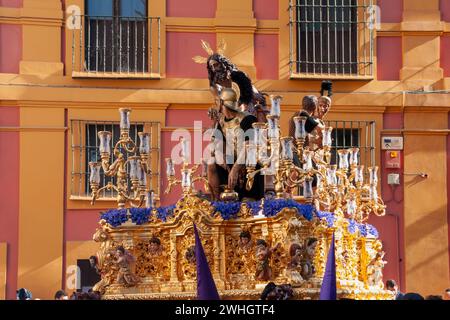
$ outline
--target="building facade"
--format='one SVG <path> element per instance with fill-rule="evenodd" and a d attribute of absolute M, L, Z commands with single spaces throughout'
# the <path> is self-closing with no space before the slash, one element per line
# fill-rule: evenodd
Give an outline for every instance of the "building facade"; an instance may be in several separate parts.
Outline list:
<path fill-rule="evenodd" d="M 205 65 L 195 63 L 191 57 L 205 55 L 200 40 L 208 41 L 214 51 L 223 39 L 227 44 L 225 55 L 250 76 L 260 91 L 282 95 L 282 129 L 287 133 L 289 117 L 298 110 L 302 96 L 319 93 L 321 80 L 330 79 L 334 84 L 333 106 L 328 119 L 335 128 L 335 141 L 338 147 L 360 146 L 364 152 L 364 164 L 381 166 L 380 190 L 387 205 L 387 215 L 369 220 L 379 229 L 386 253 L 385 279 L 397 279 L 404 291 L 439 294 L 450 285 L 449 177 L 450 151 L 449 127 L 450 95 L 450 0 L 387 0 L 129 0 L 0 0 L 0 298 L 15 299 L 17 288 L 26 287 L 36 298 L 51 298 L 58 289 L 74 290 L 78 264 L 98 250 L 92 239 L 101 212 L 116 205 L 106 196 L 91 207 L 87 182 L 87 163 L 96 157 L 96 130 L 118 130 L 118 107 L 132 107 L 133 133 L 144 130 L 152 133 L 152 188 L 160 193 L 163 206 L 178 200 L 177 191 L 165 196 L 166 178 L 163 158 L 170 157 L 176 128 L 186 128 L 195 136 L 194 121 L 202 121 L 204 128 L 210 125 L 206 112 L 213 102 Z M 402 137 L 404 145 L 384 147 Z M 396 177 L 391 174 L 399 174 L 399 184 L 388 184 Z"/>

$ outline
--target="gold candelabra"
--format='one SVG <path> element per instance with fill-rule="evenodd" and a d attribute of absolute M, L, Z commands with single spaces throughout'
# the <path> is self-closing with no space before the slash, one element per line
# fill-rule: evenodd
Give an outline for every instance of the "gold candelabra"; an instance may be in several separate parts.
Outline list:
<path fill-rule="evenodd" d="M 181 185 L 183 194 L 185 196 L 192 195 L 196 193 L 194 187 L 195 182 L 202 181 L 206 192 L 209 192 L 209 183 L 207 179 L 207 164 L 203 159 L 201 164 L 196 164 L 189 167 L 189 161 L 188 161 L 190 152 L 189 149 L 189 142 L 183 138 L 180 139 L 181 149 L 181 157 L 182 161 L 181 174 L 181 179 L 177 179 L 175 176 L 175 165 L 172 158 L 166 158 L 166 172 L 168 180 L 168 185 L 165 194 L 171 192 L 173 187 L 179 184 Z M 201 166 L 201 175 L 195 176 L 197 172 Z"/>
<path fill-rule="evenodd" d="M 295 131 L 295 137 L 280 137 L 280 130 L 279 125 L 281 96 L 271 96 L 272 107 L 267 123 L 254 123 L 254 140 L 246 146 L 247 191 L 252 188 L 256 174 L 260 173 L 273 176 L 276 197 L 280 199 L 289 197 L 292 193 L 292 189 L 298 186 L 303 186 L 303 195 L 307 203 L 314 203 L 318 210 L 333 212 L 338 215 L 345 215 L 359 222 L 365 222 L 372 213 L 382 217 L 385 213 L 385 206 L 382 199 L 378 196 L 377 187 L 378 180 L 377 176 L 378 170 L 376 166 L 368 168 L 370 179 L 369 184 L 364 184 L 364 166 L 358 164 L 359 154 L 359 148 L 339 150 L 339 166 L 331 165 L 332 127 L 323 128 L 318 147 L 314 150 L 310 149 L 310 145 L 317 143 L 312 136 L 307 133 L 305 127 L 307 117 L 303 116 L 294 117 Z M 256 170 L 258 163 L 261 168 Z M 294 152 L 294 138 L 296 147 Z"/>
<path fill-rule="evenodd" d="M 101 162 L 90 162 L 90 184 L 92 192 L 92 205 L 100 197 L 100 193 L 104 190 L 113 190 L 117 192 L 117 202 L 118 208 L 123 209 L 128 202 L 132 207 L 141 207 L 145 204 L 148 207 L 154 207 L 156 197 L 153 191 L 149 191 L 147 187 L 147 175 L 152 174 L 148 164 L 150 148 L 150 133 L 139 132 L 140 144 L 138 148 L 129 135 L 130 129 L 130 117 L 131 109 L 120 108 L 120 137 L 113 149 L 113 157 L 114 161 L 110 164 L 111 152 L 112 133 L 108 131 L 102 131 L 98 132 L 98 137 L 100 142 L 99 149 L 101 157 Z M 105 175 L 111 177 L 116 176 L 116 184 L 109 182 L 104 186 L 100 188 L 100 170 L 103 169 Z M 130 189 L 128 183 L 131 179 L 131 185 Z"/>

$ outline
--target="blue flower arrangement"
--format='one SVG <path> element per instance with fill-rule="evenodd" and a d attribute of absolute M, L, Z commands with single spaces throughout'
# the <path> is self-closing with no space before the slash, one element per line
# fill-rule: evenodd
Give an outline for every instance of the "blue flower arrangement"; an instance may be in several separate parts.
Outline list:
<path fill-rule="evenodd" d="M 149 218 L 151 214 L 151 209 L 149 208 L 131 208 L 130 210 L 132 222 L 138 225 L 141 225 L 147 222 L 148 222 Z"/>
<path fill-rule="evenodd" d="M 358 224 L 355 220 L 351 219 L 348 219 L 349 224 L 348 227 L 348 231 L 352 234 L 356 233 L 358 229 Z"/>
<path fill-rule="evenodd" d="M 160 207 L 156 208 L 157 214 L 157 218 L 165 222 L 166 222 L 168 217 L 174 214 L 173 213 L 173 212 L 176 207 L 176 205 L 169 205 L 171 206 L 164 207 Z"/>
<path fill-rule="evenodd" d="M 314 215 L 320 219 L 325 218 L 328 226 L 333 228 L 336 218 L 333 213 L 316 211 L 312 205 L 308 205 L 300 204 L 291 199 L 275 199 L 264 201 L 264 215 L 268 217 L 276 216 L 279 212 L 286 208 L 293 208 L 297 209 L 299 214 L 309 221 L 313 219 Z M 221 202 L 217 201 L 211 203 L 217 213 L 218 211 L 224 220 L 229 220 L 236 217 L 241 207 L 242 202 Z M 127 221 L 127 209 L 111 209 L 101 215 L 101 219 L 103 219 L 114 228 L 119 226 Z M 367 224 L 360 224 L 353 220 L 349 219 L 348 231 L 353 234 L 359 229 L 361 236 L 366 237 L 371 236 L 378 238 L 379 235 L 377 230 L 374 226 Z M 150 208 L 130 208 L 131 221 L 137 225 L 141 225 L 147 223 L 153 211 Z M 172 216 L 176 205 L 156 208 L 157 218 L 166 222 L 168 217 Z M 246 202 L 253 215 L 257 215 L 261 209 L 261 201 Z"/>
<path fill-rule="evenodd" d="M 211 203 L 217 213 L 218 212 L 219 212 L 224 220 L 229 220 L 232 218 L 236 217 L 236 216 L 240 210 L 241 204 L 240 202 L 223 202 L 215 201 Z"/>
<path fill-rule="evenodd" d="M 123 223 L 127 221 L 127 209 L 111 209 L 101 215 L 101 219 L 105 219 L 104 220 L 113 227 L 117 227 L 121 225 Z"/>
<path fill-rule="evenodd" d="M 332 227 L 333 227 L 336 220 L 336 218 L 333 213 L 327 212 L 316 212 L 316 216 L 320 219 L 325 218 L 327 223 L 327 226 L 331 228 Z"/>
<path fill-rule="evenodd" d="M 361 236 L 365 237 L 372 236 L 376 238 L 378 238 L 379 234 L 377 230 L 373 225 L 367 224 L 359 224 L 358 227 L 360 231 Z"/>

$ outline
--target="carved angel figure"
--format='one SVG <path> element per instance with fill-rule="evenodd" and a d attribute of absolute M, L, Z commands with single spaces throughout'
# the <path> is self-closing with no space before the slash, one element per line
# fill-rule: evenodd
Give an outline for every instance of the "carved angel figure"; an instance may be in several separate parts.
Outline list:
<path fill-rule="evenodd" d="M 303 251 L 304 251 L 302 246 L 297 243 L 293 243 L 290 247 L 289 254 L 290 252 L 290 261 L 287 268 L 287 273 L 293 284 L 299 284 L 303 282 L 304 280 L 301 274 L 302 272 Z"/>
<path fill-rule="evenodd" d="M 272 269 L 270 265 L 270 258 L 272 254 L 280 245 L 278 242 L 275 247 L 271 248 L 268 245 L 265 240 L 261 239 L 257 241 L 256 246 L 255 254 L 256 258 L 256 272 L 255 279 L 261 281 L 266 281 L 272 279 Z"/>
<path fill-rule="evenodd" d="M 385 253 L 382 251 L 377 253 L 375 257 L 369 264 L 367 268 L 367 270 L 368 282 L 369 286 L 375 286 L 380 288 L 384 288 L 383 279 L 383 274 L 382 272 L 384 267 L 387 262 L 383 260 Z"/>
<path fill-rule="evenodd" d="M 116 260 L 115 262 L 118 268 L 118 273 L 116 282 L 119 284 L 122 284 L 127 287 L 131 287 L 136 285 L 140 281 L 139 277 L 132 272 L 132 264 L 134 264 L 135 260 L 134 256 L 129 252 L 125 250 L 123 246 L 119 246 L 116 250 Z"/>

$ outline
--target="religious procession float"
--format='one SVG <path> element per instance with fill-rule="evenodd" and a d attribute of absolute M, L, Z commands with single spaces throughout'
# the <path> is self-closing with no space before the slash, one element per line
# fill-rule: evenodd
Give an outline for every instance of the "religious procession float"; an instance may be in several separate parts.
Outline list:
<path fill-rule="evenodd" d="M 215 132 L 211 136 L 209 157 L 196 164 L 190 164 L 190 147 L 187 140 L 180 139 L 180 160 L 166 159 L 166 172 L 168 179 L 167 193 L 179 193 L 179 201 L 171 206 L 159 206 L 159 196 L 148 188 L 150 140 L 149 133 L 139 132 L 139 146 L 129 136 L 131 109 L 120 109 L 120 139 L 113 144 L 111 132 L 98 132 L 101 161 L 90 163 L 90 182 L 93 202 L 101 196 L 103 190 L 115 190 L 118 208 L 103 212 L 93 239 L 101 245 L 93 262 L 102 279 L 93 289 L 100 292 L 103 299 L 195 299 L 197 285 L 194 224 L 198 230 L 211 272 L 221 299 L 260 299 L 270 283 L 285 299 L 318 299 L 331 242 L 334 238 L 338 299 L 392 299 L 392 294 L 384 289 L 382 271 L 385 264 L 383 248 L 376 229 L 366 222 L 370 215 L 384 216 L 385 207 L 377 192 L 377 167 L 366 168 L 359 162 L 359 148 L 337 150 L 338 165 L 332 163 L 332 128 L 321 125 L 325 112 L 317 112 L 315 128 L 311 128 L 312 114 L 301 113 L 293 118 L 292 136 L 282 137 L 279 125 L 282 96 L 269 96 L 270 106 L 266 105 L 266 96 L 253 87 L 250 79 L 223 55 L 224 44 L 214 53 L 206 42 L 201 42 L 209 57 L 194 57 L 197 63 L 206 63 L 210 85 L 216 104 L 209 112 Z M 234 156 L 235 164 L 219 164 L 221 138 L 231 135 L 231 142 L 238 150 Z M 100 186 L 100 174 L 103 169 L 104 174 L 116 179 L 106 185 Z M 237 131 L 251 127 L 252 135 L 239 139 Z M 331 96 L 331 87 L 325 83 L 324 89 Z M 324 97 L 325 107 L 330 98 Z"/>

